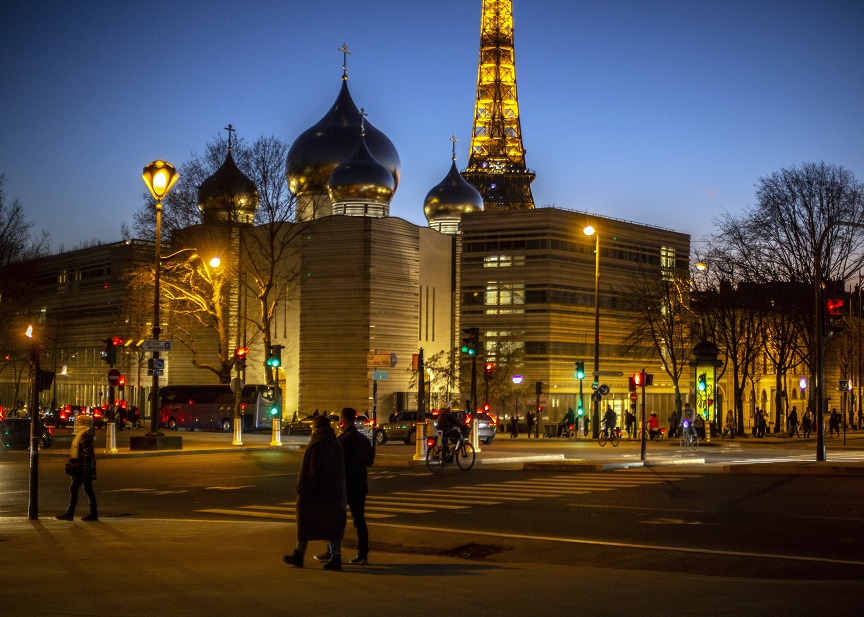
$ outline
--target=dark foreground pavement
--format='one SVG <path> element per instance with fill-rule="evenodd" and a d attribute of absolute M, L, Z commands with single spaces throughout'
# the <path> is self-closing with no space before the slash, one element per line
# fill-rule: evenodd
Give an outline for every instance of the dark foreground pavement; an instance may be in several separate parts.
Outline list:
<path fill-rule="evenodd" d="M 297 569 L 282 564 L 282 556 L 294 544 L 294 524 L 281 523 L 108 519 L 93 523 L 3 518 L 0 523 L 3 580 L 0 592 L 4 616 L 60 617 L 88 615 L 160 617 L 200 615 L 209 617 L 255 615 L 427 616 L 437 613 L 456 615 L 723 615 L 860 615 L 860 601 L 864 594 L 860 565 L 839 580 L 775 579 L 740 565 L 734 572 L 752 572 L 741 576 L 712 576 L 687 570 L 690 557 L 682 554 L 680 572 L 658 572 L 645 567 L 602 568 L 579 565 L 579 548 L 563 548 L 553 542 L 509 538 L 506 559 L 463 559 L 436 552 L 434 538 L 420 537 L 420 551 L 373 551 L 369 566 L 345 568 L 344 572 L 325 572 L 317 562 L 307 558 L 307 568 Z M 473 539 L 455 532 L 439 534 L 439 547 L 463 545 Z M 545 564 L 541 555 L 570 549 L 574 563 Z M 389 539 L 408 541 L 411 529 L 389 529 Z M 310 543 L 310 552 L 323 548 L 323 543 Z M 372 526 L 373 539 L 385 530 Z"/>

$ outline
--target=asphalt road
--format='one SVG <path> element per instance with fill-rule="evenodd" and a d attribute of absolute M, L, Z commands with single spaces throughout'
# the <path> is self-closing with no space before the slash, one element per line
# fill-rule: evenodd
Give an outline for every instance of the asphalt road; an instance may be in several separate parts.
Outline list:
<path fill-rule="evenodd" d="M 451 467 L 438 476 L 409 463 L 412 450 L 406 446 L 384 446 L 371 473 L 369 507 L 372 566 L 347 572 L 341 585 L 312 562 L 302 572 L 283 566 L 280 559 L 294 545 L 293 489 L 302 452 L 303 440 L 286 440 L 285 448 L 151 456 L 99 456 L 100 524 L 66 523 L 52 518 L 65 507 L 67 480 L 62 472 L 63 450 L 45 451 L 39 461 L 40 522 L 27 524 L 28 464 L 27 453 L 11 453 L 0 459 L 0 538 L 6 559 L 20 580 L 42 580 L 67 567 L 112 573 L 111 577 L 90 577 L 85 603 L 66 609 L 56 602 L 7 614 L 45 615 L 242 614 L 311 614 L 335 602 L 349 615 L 426 615 L 446 597 L 454 609 L 481 614 L 571 614 L 575 609 L 592 615 L 801 614 L 857 615 L 864 584 L 864 513 L 859 476 L 729 474 L 721 464 L 697 463 L 597 472 L 525 471 L 512 466 L 479 464 L 467 473 Z M 602 450 L 594 443 L 502 441 L 483 447 L 482 459 L 567 452 L 569 458 L 587 459 Z M 798 444 L 756 446 L 778 459 L 799 457 Z M 0 592 L 9 608 L 26 606 L 22 590 L 6 585 Z M 225 435 L 186 435 L 189 447 L 203 447 Z M 635 444 L 621 444 L 615 456 L 639 454 Z M 348 523 L 345 552 L 350 555 L 355 535 Z M 247 444 L 264 444 L 267 436 L 248 436 Z M 668 445 L 667 458 L 679 457 L 676 446 Z M 110 584 L 115 572 L 122 572 L 123 584 Z M 81 546 L 93 551 L 79 556 Z"/>

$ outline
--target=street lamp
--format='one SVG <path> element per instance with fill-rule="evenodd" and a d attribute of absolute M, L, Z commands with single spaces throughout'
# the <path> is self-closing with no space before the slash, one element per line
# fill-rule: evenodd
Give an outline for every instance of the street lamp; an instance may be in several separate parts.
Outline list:
<path fill-rule="evenodd" d="M 595 245 L 594 249 L 595 255 L 595 268 L 594 301 L 595 308 L 594 325 L 594 379 L 592 387 L 594 391 L 593 400 L 592 428 L 593 438 L 599 438 L 599 411 L 600 401 L 596 395 L 599 382 L 599 340 L 600 336 L 599 327 L 599 265 L 600 261 L 599 238 L 599 234 L 593 226 L 587 225 L 583 230 L 584 234 L 588 236 L 594 236 Z"/>
<path fill-rule="evenodd" d="M 168 192 L 180 177 L 176 170 L 171 164 L 161 160 L 156 160 L 144 167 L 142 177 L 156 202 L 155 207 L 155 265 L 154 288 L 154 314 L 152 328 L 152 338 L 158 341 L 161 332 L 160 321 L 160 286 L 161 264 L 160 253 L 161 233 L 162 201 Z M 161 370 L 157 368 L 159 357 L 159 350 L 152 351 L 153 359 L 153 375 L 151 395 L 151 417 L 150 430 L 147 436 L 152 437 L 162 436 L 159 430 L 159 374 Z"/>

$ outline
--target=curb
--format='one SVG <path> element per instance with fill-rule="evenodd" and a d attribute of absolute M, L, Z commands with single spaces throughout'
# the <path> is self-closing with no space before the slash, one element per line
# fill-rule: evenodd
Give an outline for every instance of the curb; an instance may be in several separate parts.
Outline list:
<path fill-rule="evenodd" d="M 705 464 L 705 458 L 694 458 L 692 459 L 675 459 L 644 461 L 628 461 L 597 463 L 573 459 L 549 463 L 537 462 L 526 462 L 522 469 L 536 471 L 550 471 L 580 473 L 585 473 L 623 469 L 642 468 L 677 465 L 700 464 Z"/>

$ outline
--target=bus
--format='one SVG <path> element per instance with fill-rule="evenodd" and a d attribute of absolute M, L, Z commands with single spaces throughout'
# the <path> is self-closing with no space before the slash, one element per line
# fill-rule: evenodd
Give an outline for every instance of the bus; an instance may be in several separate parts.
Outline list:
<path fill-rule="evenodd" d="M 233 431 L 235 395 L 228 384 L 218 385 L 173 385 L 160 388 L 160 426 L 170 430 L 181 428 L 191 431 L 208 429 L 228 432 Z M 242 431 L 271 430 L 274 419 L 281 419 L 281 392 L 274 386 L 248 384 L 243 387 L 240 398 L 242 419 Z"/>

